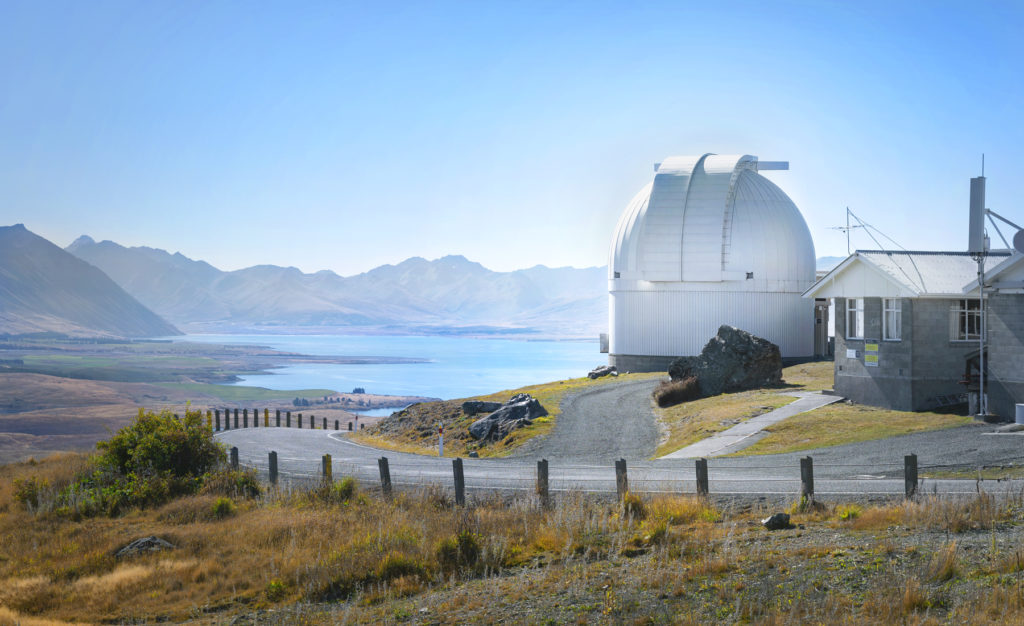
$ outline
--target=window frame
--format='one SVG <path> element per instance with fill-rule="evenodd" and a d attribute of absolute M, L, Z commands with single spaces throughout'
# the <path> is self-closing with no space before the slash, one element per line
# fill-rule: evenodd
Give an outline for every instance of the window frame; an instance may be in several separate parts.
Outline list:
<path fill-rule="evenodd" d="M 865 298 L 846 298 L 846 327 L 845 338 L 849 340 L 864 340 L 865 328 Z M 860 335 L 853 334 L 859 325 Z M 851 314 L 853 314 L 853 319 L 854 323 L 851 324 Z"/>
<path fill-rule="evenodd" d="M 882 298 L 882 335 L 883 341 L 891 341 L 895 342 L 902 341 L 902 298 Z M 896 332 L 894 336 L 890 336 L 890 332 L 889 313 L 893 313 L 894 324 Z"/>
<path fill-rule="evenodd" d="M 983 305 L 980 298 L 963 298 L 955 300 L 951 309 L 950 328 L 950 342 L 977 342 L 981 340 L 982 327 L 982 317 L 984 313 Z M 975 321 L 975 333 L 970 333 L 970 321 L 973 317 Z"/>

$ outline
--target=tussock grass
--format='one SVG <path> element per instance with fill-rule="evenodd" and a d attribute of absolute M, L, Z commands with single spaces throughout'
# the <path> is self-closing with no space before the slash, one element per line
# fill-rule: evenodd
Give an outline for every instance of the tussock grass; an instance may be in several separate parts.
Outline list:
<path fill-rule="evenodd" d="M 386 623 L 412 620 L 464 623 L 510 621 L 529 613 L 536 621 L 630 623 L 645 619 L 699 623 L 918 623 L 927 618 L 959 623 L 1024 621 L 1018 586 L 1022 568 L 1019 537 L 1007 529 L 1005 545 L 988 536 L 1024 521 L 1019 501 L 999 501 L 984 495 L 958 501 L 930 498 L 879 506 L 840 503 L 799 514 L 804 529 L 770 533 L 759 525 L 763 507 L 730 509 L 693 496 L 632 494 L 628 503 L 561 493 L 550 508 L 540 508 L 534 497 L 479 499 L 468 508 L 455 507 L 437 487 L 398 493 L 386 500 L 344 481 L 306 491 L 271 489 L 250 497 L 201 494 L 177 498 L 162 506 L 79 522 L 28 508 L 13 498 L 12 480 L 35 477 L 55 483 L 68 480 L 63 466 L 75 460 L 67 458 L 0 467 L 0 623 L 45 624 L 68 622 L 230 621 L 236 614 L 259 615 L 259 621 L 293 623 L 347 622 Z M 120 560 L 113 552 L 134 538 L 157 534 L 178 548 Z M 235 507 L 228 517 L 215 514 L 218 501 Z"/>

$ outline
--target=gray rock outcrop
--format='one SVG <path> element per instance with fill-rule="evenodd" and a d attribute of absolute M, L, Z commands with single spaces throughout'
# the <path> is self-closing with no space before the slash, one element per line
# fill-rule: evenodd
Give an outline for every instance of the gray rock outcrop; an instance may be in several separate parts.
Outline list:
<path fill-rule="evenodd" d="M 174 549 L 176 546 L 156 536 L 150 536 L 137 539 L 116 551 L 115 558 L 122 558 L 134 556 L 143 553 L 155 552 L 168 549 Z"/>
<path fill-rule="evenodd" d="M 538 417 L 549 415 L 546 409 L 534 398 L 528 394 L 517 394 L 508 400 L 505 404 L 487 416 L 471 424 L 469 428 L 470 435 L 479 440 L 486 440 L 495 441 L 503 439 L 514 430 L 531 424 Z"/>
<path fill-rule="evenodd" d="M 702 395 L 709 396 L 727 392 L 758 388 L 778 384 L 782 379 L 782 362 L 779 347 L 765 339 L 731 326 L 724 325 L 719 328 L 717 335 L 709 340 L 699 356 L 677 358 L 671 364 L 668 372 L 673 381 L 693 376 L 698 379 Z"/>
<path fill-rule="evenodd" d="M 790 523 L 790 517 L 788 514 L 780 512 L 762 520 L 762 523 L 767 530 L 777 530 L 790 529 L 795 527 Z"/>
<path fill-rule="evenodd" d="M 607 366 L 600 366 L 592 370 L 588 374 L 588 378 L 593 379 L 610 375 L 616 376 L 619 375 L 615 366 L 605 365 Z"/>
<path fill-rule="evenodd" d="M 491 413 L 501 408 L 502 404 L 498 402 L 493 402 L 474 400 L 462 402 L 462 410 L 465 415 L 473 415 L 481 413 Z"/>

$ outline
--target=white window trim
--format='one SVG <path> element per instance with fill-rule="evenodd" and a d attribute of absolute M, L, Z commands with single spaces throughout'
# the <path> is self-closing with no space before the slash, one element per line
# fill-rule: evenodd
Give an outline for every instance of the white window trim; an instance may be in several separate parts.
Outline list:
<path fill-rule="evenodd" d="M 882 333 L 883 341 L 897 342 L 902 341 L 902 300 L 898 298 L 882 298 L 882 319 L 883 331 Z M 888 328 L 889 313 L 895 313 L 895 319 L 898 320 L 895 337 L 889 337 L 889 326 Z"/>
<path fill-rule="evenodd" d="M 950 327 L 950 341 L 955 343 L 980 342 L 980 329 L 982 325 L 981 317 L 984 311 L 984 307 L 979 305 L 979 309 L 972 309 L 968 308 L 970 302 L 976 302 L 980 303 L 980 299 L 973 298 L 955 300 L 951 310 Z M 970 336 L 962 337 L 960 333 L 961 323 L 961 316 L 978 315 L 978 322 L 979 336 Z"/>
<path fill-rule="evenodd" d="M 853 340 L 864 340 L 865 320 L 864 318 L 865 298 L 847 298 L 846 315 L 846 339 Z M 856 324 L 850 324 L 850 313 L 856 313 L 860 321 L 861 335 L 854 335 Z M 856 306 L 858 302 L 860 306 Z"/>

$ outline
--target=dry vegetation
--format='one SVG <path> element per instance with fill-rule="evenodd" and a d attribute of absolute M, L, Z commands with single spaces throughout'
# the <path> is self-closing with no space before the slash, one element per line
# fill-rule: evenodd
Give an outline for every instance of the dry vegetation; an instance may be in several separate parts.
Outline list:
<path fill-rule="evenodd" d="M 33 513 L 15 498 L 15 481 L 32 477 L 54 488 L 69 483 L 86 462 L 82 456 L 69 455 L 0 468 L 0 623 L 167 621 L 228 622 L 241 614 L 261 623 L 329 622 L 390 623 L 416 620 L 443 623 L 518 621 L 536 623 L 727 623 L 1019 623 L 1024 620 L 1022 514 L 1021 500 L 999 500 L 983 495 L 964 500 L 923 499 L 907 503 L 825 505 L 793 517 L 798 529 L 768 533 L 756 521 L 770 511 L 759 506 L 715 505 L 687 496 L 632 497 L 628 505 L 567 495 L 546 511 L 529 500 L 479 500 L 466 509 L 455 507 L 440 488 L 398 495 L 391 501 L 358 490 L 351 481 L 309 492 L 271 492 L 252 499 L 200 495 L 178 498 L 158 508 L 76 522 L 52 513 Z M 112 553 L 134 538 L 157 534 L 178 548 L 123 560 Z"/>
<path fill-rule="evenodd" d="M 789 452 L 891 437 L 907 434 L 955 427 L 973 422 L 971 417 L 943 413 L 898 411 L 844 402 L 839 402 L 807 413 L 799 414 L 766 428 L 767 436 L 738 454 L 743 455 L 771 454 Z"/>
<path fill-rule="evenodd" d="M 467 456 L 470 451 L 475 451 L 482 457 L 505 456 L 532 438 L 550 433 L 561 410 L 561 402 L 568 394 L 593 387 L 621 382 L 657 378 L 665 375 L 658 373 L 622 374 L 616 377 L 605 377 L 597 379 L 580 378 L 528 386 L 512 390 L 506 390 L 487 395 L 447 401 L 426 402 L 413 405 L 364 432 L 351 436 L 356 440 L 380 448 L 420 454 L 437 454 L 437 423 L 441 422 L 445 428 L 445 456 Z M 466 416 L 460 408 L 464 400 L 478 400 L 502 402 L 519 393 L 527 393 L 537 399 L 550 415 L 534 420 L 532 425 L 512 432 L 503 440 L 483 445 L 468 434 L 468 426 L 485 415 Z"/>

